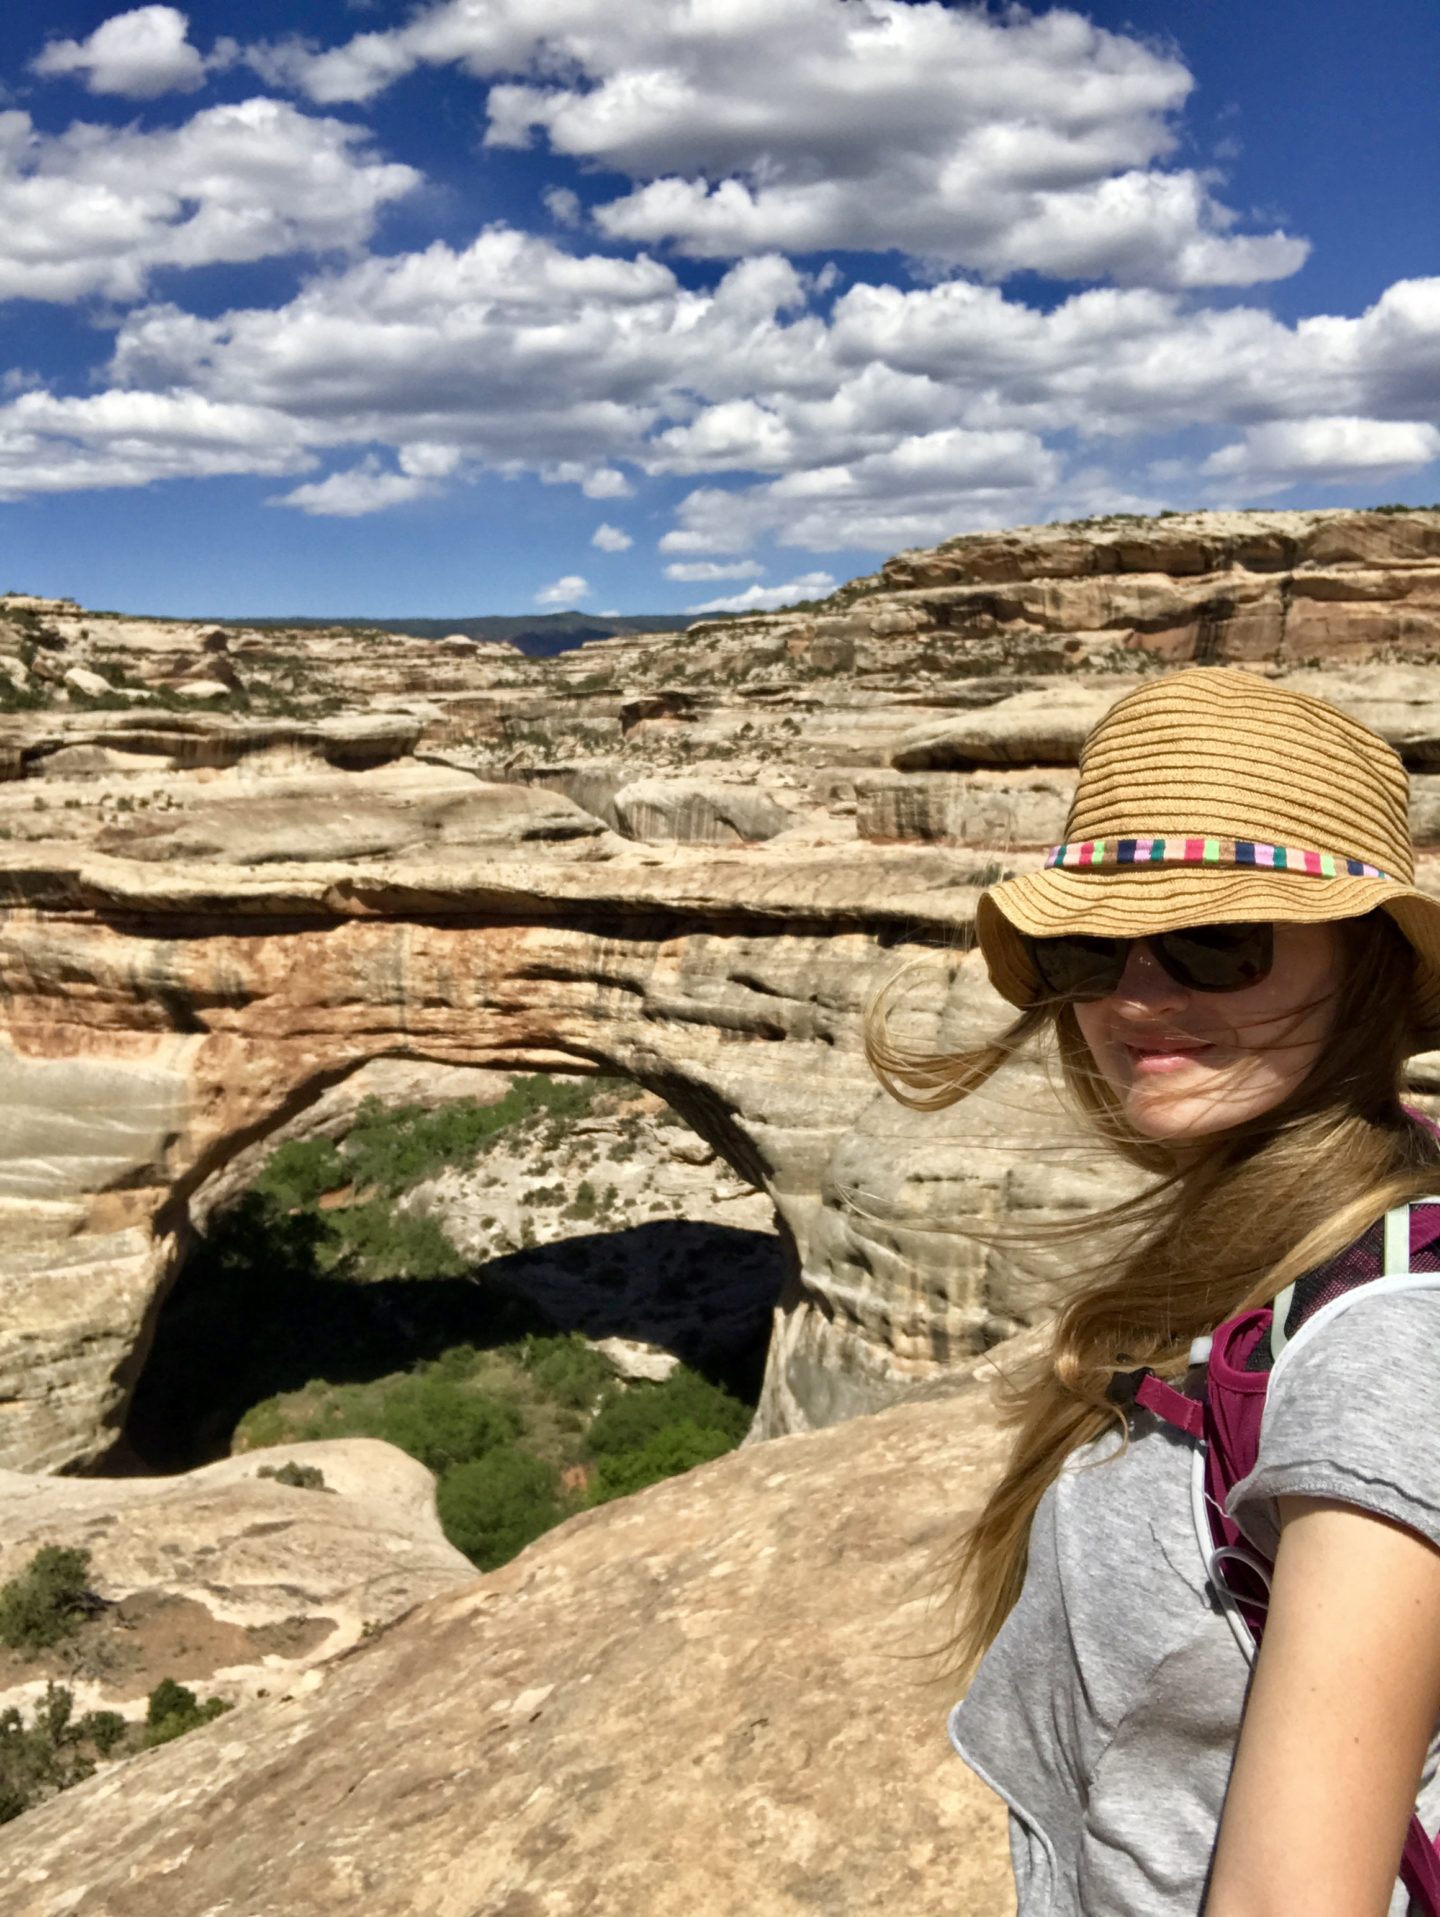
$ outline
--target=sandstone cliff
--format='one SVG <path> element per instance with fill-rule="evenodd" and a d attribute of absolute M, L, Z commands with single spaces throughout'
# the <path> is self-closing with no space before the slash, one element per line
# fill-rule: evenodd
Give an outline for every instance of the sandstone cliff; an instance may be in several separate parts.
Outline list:
<path fill-rule="evenodd" d="M 235 1161 L 365 1063 L 619 1072 L 670 1104 L 772 1208 L 788 1261 L 757 1430 L 770 1436 L 869 1410 L 1027 1323 L 1040 1305 L 1027 1280 L 966 1236 L 966 1221 L 1093 1200 L 1099 1174 L 1062 1127 L 1036 1075 L 941 1118 L 907 1116 L 874 1089 L 859 1049 L 860 1012 L 878 980 L 908 957 L 926 961 L 901 994 L 901 1023 L 918 1042 L 952 1042 L 1000 1015 L 963 947 L 979 887 L 1059 837 L 1084 730 L 1139 677 L 1188 659 L 1236 661 L 1332 696 L 1395 740 L 1415 774 L 1415 824 L 1428 885 L 1440 836 L 1440 675 L 1432 662 L 1440 591 L 1440 515 L 1295 513 L 1171 518 L 977 536 L 899 558 L 816 608 L 601 642 L 553 662 L 530 662 L 503 649 L 348 632 L 246 633 L 0 601 L 0 665 L 14 711 L 0 719 L 0 987 L 6 994 L 0 1115 L 0 1458 L 25 1469 L 83 1466 L 110 1444 L 189 1236 Z"/>

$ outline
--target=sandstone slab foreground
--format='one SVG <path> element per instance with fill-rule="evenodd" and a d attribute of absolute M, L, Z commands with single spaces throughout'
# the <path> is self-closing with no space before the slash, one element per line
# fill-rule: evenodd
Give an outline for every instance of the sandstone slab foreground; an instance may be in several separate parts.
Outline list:
<path fill-rule="evenodd" d="M 0 1831 L 0 1909 L 9 1917 L 329 1917 L 814 1917 L 1000 1917 L 1013 1908 L 1001 1808 L 948 1750 L 942 1722 L 949 1692 L 918 1652 L 937 1639 L 931 1564 L 994 1470 L 998 1449 L 988 1395 L 973 1384 L 954 1395 L 749 1448 L 574 1520 L 458 1595 L 437 1598 L 275 1697 L 95 1778 Z"/>

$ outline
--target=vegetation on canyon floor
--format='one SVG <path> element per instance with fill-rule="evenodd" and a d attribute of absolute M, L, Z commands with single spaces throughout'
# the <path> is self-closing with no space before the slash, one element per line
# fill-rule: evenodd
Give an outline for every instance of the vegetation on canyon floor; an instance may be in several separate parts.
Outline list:
<path fill-rule="evenodd" d="M 557 1184 L 536 1188 L 562 1221 L 603 1234 L 612 1219 L 615 1185 L 562 1173 L 555 1158 L 575 1123 L 631 1088 L 613 1079 L 562 1080 L 538 1074 L 515 1078 L 499 1101 L 391 1106 L 367 1099 L 344 1137 L 289 1141 L 273 1151 L 249 1192 L 215 1219 L 178 1287 L 132 1412 L 131 1436 L 149 1468 L 177 1469 L 197 1459 L 165 1448 L 182 1427 L 207 1455 L 340 1437 L 371 1436 L 397 1445 L 437 1474 L 439 1518 L 448 1537 L 482 1569 L 494 1568 L 567 1516 L 710 1460 L 739 1443 L 753 1416 L 753 1373 L 708 1375 L 681 1363 L 662 1381 L 625 1381 L 583 1335 L 560 1329 L 495 1269 L 524 1260 L 525 1251 L 474 1270 L 434 1216 L 402 1202 L 423 1181 L 449 1169 L 472 1173 L 502 1139 L 537 1167 L 557 1163 Z M 212 1363 L 218 1339 L 228 1354 L 223 1377 Z M 609 1145 L 617 1160 L 634 1148 L 621 1137 Z"/>
<path fill-rule="evenodd" d="M 416 1370 L 352 1384 L 313 1381 L 300 1390 L 267 1399 L 246 1414 L 235 1433 L 237 1450 L 364 1435 L 394 1443 L 437 1474 L 437 1511 L 447 1536 L 482 1569 L 495 1568 L 565 1517 L 708 1461 L 739 1444 L 750 1422 L 751 1408 L 685 1365 L 662 1382 L 621 1384 L 603 1357 L 577 1335 L 527 1337 L 485 1350 L 461 1344 Z"/>
<path fill-rule="evenodd" d="M 115 1710 L 94 1710 L 76 1715 L 73 1690 L 51 1680 L 33 1706 L 29 1721 L 18 1707 L 0 1711 L 0 1824 L 8 1822 L 36 1803 L 91 1776 L 101 1761 L 156 1747 L 208 1722 L 233 1707 L 217 1696 L 201 1702 L 192 1691 L 167 1676 L 149 1694 L 144 1722 L 131 1722 Z M 82 1549 L 47 1546 L 37 1551 L 23 1571 L 0 1587 L 0 1644 L 24 1656 L 53 1651 L 107 1606 L 90 1588 L 90 1553 Z"/>

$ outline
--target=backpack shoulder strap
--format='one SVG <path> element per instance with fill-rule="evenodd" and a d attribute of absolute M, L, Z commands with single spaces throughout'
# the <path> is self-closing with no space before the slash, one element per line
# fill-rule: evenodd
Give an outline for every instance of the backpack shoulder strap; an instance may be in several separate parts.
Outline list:
<path fill-rule="evenodd" d="M 1431 1196 L 1392 1208 L 1382 1220 L 1383 1244 L 1380 1279 L 1423 1278 L 1434 1274 L 1411 1272 L 1414 1255 L 1431 1249 L 1440 1238 L 1440 1196 Z M 1283 1351 L 1292 1340 L 1286 1329 L 1292 1313 L 1296 1285 L 1294 1281 L 1275 1297 L 1268 1341 L 1273 1368 Z M 1342 1301 L 1336 1299 L 1316 1311 L 1294 1335 L 1330 1315 L 1332 1305 Z M 1378 1280 L 1370 1279 L 1356 1286 L 1351 1296 L 1371 1291 Z M 1387 1290 L 1406 1288 L 1398 1285 L 1386 1285 Z M 1423 1210 L 1423 1217 L 1413 1215 Z"/>
<path fill-rule="evenodd" d="M 1279 1370 L 1283 1356 L 1292 1354 L 1335 1317 L 1364 1298 L 1398 1291 L 1440 1289 L 1440 1270 L 1412 1270 L 1412 1237 L 1412 1212 L 1422 1206 L 1440 1214 L 1440 1196 L 1431 1196 L 1392 1209 L 1383 1220 L 1383 1258 L 1380 1276 L 1368 1280 L 1330 1300 L 1309 1316 L 1288 1339 L 1283 1332 L 1283 1319 L 1288 1316 L 1293 1286 L 1276 1298 L 1270 1334 L 1274 1364 L 1271 1371 Z M 1440 1233 L 1435 1215 L 1425 1221 L 1424 1235 L 1415 1250 L 1429 1247 Z"/>

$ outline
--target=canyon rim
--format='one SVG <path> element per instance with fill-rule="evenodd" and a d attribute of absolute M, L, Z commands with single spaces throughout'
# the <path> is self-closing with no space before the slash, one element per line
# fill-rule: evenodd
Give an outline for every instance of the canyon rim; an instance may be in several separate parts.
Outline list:
<path fill-rule="evenodd" d="M 382 1606 L 365 1553 L 309 1609 L 348 1620 L 322 1653 L 284 1660 L 273 1690 L 198 1736 L 107 1771 L 0 1833 L 0 1907 L 138 1914 L 160 1897 L 176 1912 L 493 1912 L 813 1908 L 819 1882 L 835 1912 L 956 1908 L 957 1881 L 927 1868 L 947 1846 L 963 1851 L 973 1910 L 1002 1908 L 997 1821 L 982 1791 L 942 1769 L 936 1700 L 922 1685 L 926 1562 L 995 1469 L 995 1425 L 982 1379 L 1045 1309 L 1025 1270 L 988 1246 L 985 1225 L 1089 1205 L 1108 1187 L 1038 1071 L 944 1115 L 905 1113 L 874 1085 L 859 1040 L 866 1001 L 896 974 L 896 1025 L 918 1046 L 954 1045 L 1004 1017 L 965 947 L 979 889 L 1060 839 L 1080 741 L 1099 713 L 1146 676 L 1191 663 L 1230 663 L 1330 697 L 1391 739 L 1411 769 L 1420 884 L 1440 878 L 1440 513 L 1177 514 L 971 536 L 900 556 L 816 606 L 606 640 L 544 662 L 476 642 L 146 621 L 13 594 L 0 601 L 0 675 L 14 692 L 0 724 L 0 972 L 6 999 L 0 1120 L 0 1459 L 26 1539 L 66 1542 L 122 1511 L 106 1477 L 169 1297 L 207 1224 L 270 1144 L 366 1072 L 610 1074 L 664 1104 L 700 1139 L 729 1186 L 768 1209 L 782 1264 L 755 1426 L 740 1452 L 571 1521 L 477 1583 L 453 1560 L 408 1479 L 381 1492 L 359 1454 L 329 1467 L 410 1568 Z M 863 1772 L 888 1838 L 856 1855 L 850 1809 Z M 218 1558 L 185 1586 L 239 1617 Z M 665 1670 L 643 1723 L 632 1716 L 657 1657 Z M 1435 1089 L 1435 1060 L 1417 1060 L 1416 1096 Z M 260 1494 L 232 1459 L 230 1495 Z M 222 1557 L 251 1520 L 215 1529 Z M 297 1513 L 305 1492 L 264 1492 Z"/>

